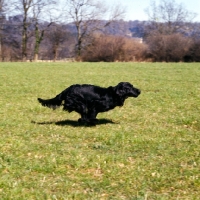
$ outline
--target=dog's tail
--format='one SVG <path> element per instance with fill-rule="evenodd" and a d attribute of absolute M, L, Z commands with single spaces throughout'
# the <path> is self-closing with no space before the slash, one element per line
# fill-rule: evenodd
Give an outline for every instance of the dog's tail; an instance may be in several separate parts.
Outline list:
<path fill-rule="evenodd" d="M 44 106 L 54 109 L 59 108 L 57 107 L 61 106 L 62 102 L 61 95 L 57 95 L 57 96 L 51 99 L 43 100 L 45 99 L 38 98 L 39 104 L 40 102 L 42 106 Z"/>

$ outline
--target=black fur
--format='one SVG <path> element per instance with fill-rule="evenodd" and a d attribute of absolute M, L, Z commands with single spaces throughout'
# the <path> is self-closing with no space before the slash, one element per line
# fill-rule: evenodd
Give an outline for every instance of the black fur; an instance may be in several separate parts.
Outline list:
<path fill-rule="evenodd" d="M 126 82 L 120 82 L 117 86 L 113 87 L 104 88 L 97 86 L 85 84 L 81 85 L 75 84 L 77 85 L 72 85 L 63 91 L 54 98 L 46 100 L 39 98 L 37 99 L 42 105 L 50 108 L 55 109 L 63 104 L 63 110 L 70 112 L 74 111 L 80 114 L 81 118 L 77 121 L 91 124 L 95 124 L 97 120 L 96 118 L 97 114 L 101 112 L 105 112 L 114 108 L 117 106 L 123 106 L 125 99 L 129 97 L 136 97 L 140 94 L 140 90 L 134 87 L 130 83 Z"/>

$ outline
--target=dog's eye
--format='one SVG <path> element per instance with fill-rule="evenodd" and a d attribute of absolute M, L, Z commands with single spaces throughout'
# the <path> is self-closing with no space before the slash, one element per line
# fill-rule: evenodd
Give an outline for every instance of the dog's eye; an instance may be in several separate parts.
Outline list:
<path fill-rule="evenodd" d="M 130 88 L 125 88 L 125 91 L 128 92 L 130 91 Z"/>

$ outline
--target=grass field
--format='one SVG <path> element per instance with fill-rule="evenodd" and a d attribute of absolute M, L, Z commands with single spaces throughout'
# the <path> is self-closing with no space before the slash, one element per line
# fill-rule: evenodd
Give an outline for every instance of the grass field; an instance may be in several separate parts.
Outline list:
<path fill-rule="evenodd" d="M 146 200 L 157 199 L 161 200 L 176 199 L 199 199 L 200 195 L 200 64 L 168 63 L 0 63 L 0 200 L 12 200 L 46 199 L 50 200 L 75 199 L 119 199 Z M 78 114 L 65 112 L 61 109 L 53 110 L 43 107 L 37 102 L 37 97 L 46 98 L 53 97 L 71 84 L 78 83 L 88 83 L 103 86 L 115 85 L 122 81 L 131 82 L 134 86 L 140 88 L 142 92 L 138 98 L 131 98 L 127 99 L 124 106 L 105 113 L 99 114 L 100 123 L 94 127 L 79 126 L 77 122 Z"/>

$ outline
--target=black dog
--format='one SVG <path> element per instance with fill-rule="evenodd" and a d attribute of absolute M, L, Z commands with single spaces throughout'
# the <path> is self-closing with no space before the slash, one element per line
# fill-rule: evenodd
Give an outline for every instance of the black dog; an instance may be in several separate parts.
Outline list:
<path fill-rule="evenodd" d="M 76 84 L 71 86 L 67 88 L 55 97 L 51 99 L 45 100 L 38 98 L 38 100 L 42 105 L 50 108 L 55 109 L 63 104 L 63 110 L 67 110 L 69 112 L 75 111 L 81 115 L 81 118 L 77 121 L 91 124 L 95 124 L 97 120 L 96 117 L 98 113 L 107 111 L 112 109 L 118 106 L 123 106 L 125 100 L 129 97 L 136 97 L 140 94 L 140 90 L 134 87 L 130 83 L 126 82 L 120 82 L 117 86 L 113 87 L 104 88 L 97 86 L 85 84 L 81 85 Z"/>

